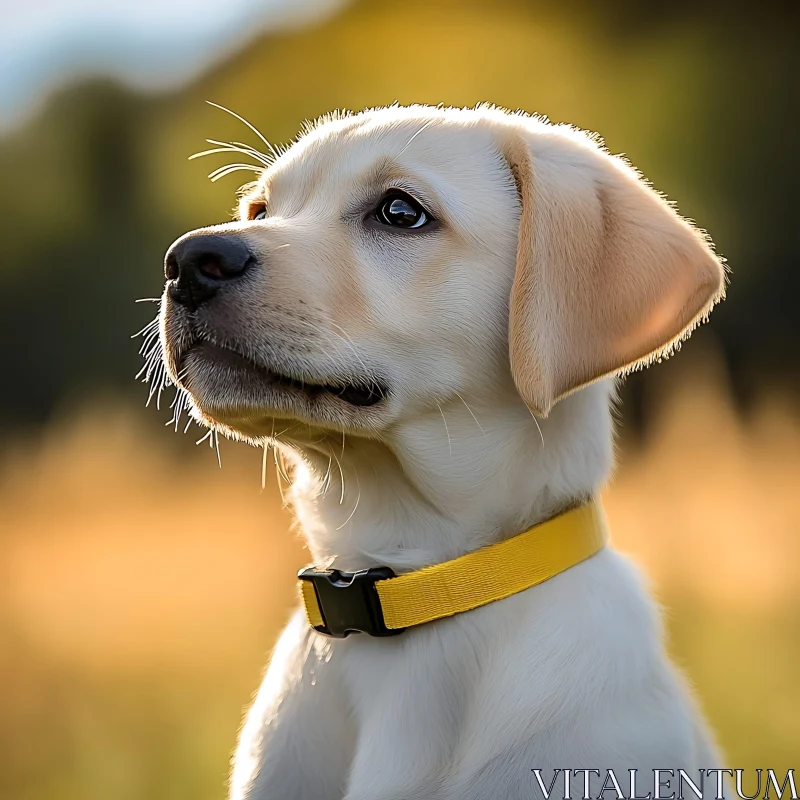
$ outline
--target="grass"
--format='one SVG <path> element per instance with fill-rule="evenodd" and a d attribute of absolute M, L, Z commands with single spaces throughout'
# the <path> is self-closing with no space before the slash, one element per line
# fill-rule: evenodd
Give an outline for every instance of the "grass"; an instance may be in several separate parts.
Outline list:
<path fill-rule="evenodd" d="M 270 648 L 294 601 L 294 572 L 306 558 L 278 498 L 274 479 L 260 492 L 260 454 L 243 446 L 226 445 L 220 472 L 210 451 L 187 453 L 155 425 L 152 414 L 110 412 L 108 402 L 6 448 L 0 478 L 0 797 L 16 800 L 177 800 L 223 799 L 229 759 L 241 715 L 257 685 Z M 665 608 L 672 652 L 691 678 L 725 749 L 730 767 L 796 768 L 800 746 L 800 587 L 800 422 L 795 409 L 767 397 L 745 422 L 733 411 L 718 375 L 706 369 L 687 374 L 661 400 L 656 422 L 643 448 L 622 447 L 622 467 L 604 497 L 616 544 L 644 565 Z"/>

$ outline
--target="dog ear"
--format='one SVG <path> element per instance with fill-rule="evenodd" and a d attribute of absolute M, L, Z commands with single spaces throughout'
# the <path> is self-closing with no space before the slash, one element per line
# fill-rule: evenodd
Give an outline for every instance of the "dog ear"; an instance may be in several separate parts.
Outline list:
<path fill-rule="evenodd" d="M 515 179 L 521 204 L 517 261 L 510 301 L 509 348 L 512 377 L 521 396 L 533 411 L 544 417 L 558 400 L 600 378 L 629 371 L 669 352 L 675 343 L 684 338 L 724 295 L 724 269 L 703 235 L 682 218 L 622 160 L 611 156 L 586 135 L 576 130 L 541 124 L 541 132 L 519 132 L 502 147 Z"/>

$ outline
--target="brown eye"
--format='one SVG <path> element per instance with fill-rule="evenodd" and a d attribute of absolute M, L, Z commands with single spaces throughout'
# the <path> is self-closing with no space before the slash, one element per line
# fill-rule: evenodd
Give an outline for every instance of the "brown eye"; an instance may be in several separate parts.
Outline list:
<path fill-rule="evenodd" d="M 252 218 L 254 221 L 258 220 L 262 220 L 267 218 L 267 212 L 265 208 L 261 208 Z"/>
<path fill-rule="evenodd" d="M 389 226 L 410 229 L 421 228 L 431 220 L 430 216 L 418 202 L 404 193 L 394 191 L 386 195 L 381 201 L 376 209 L 375 216 L 378 222 Z"/>

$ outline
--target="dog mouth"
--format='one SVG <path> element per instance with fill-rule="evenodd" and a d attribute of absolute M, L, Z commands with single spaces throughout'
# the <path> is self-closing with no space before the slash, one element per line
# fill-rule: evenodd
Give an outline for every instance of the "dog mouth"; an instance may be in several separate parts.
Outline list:
<path fill-rule="evenodd" d="M 354 380 L 350 377 L 332 383 L 318 382 L 312 379 L 300 379 L 276 371 L 254 361 L 235 350 L 201 339 L 195 343 L 182 355 L 179 373 L 186 373 L 188 368 L 198 364 L 209 365 L 222 370 L 222 379 L 228 378 L 236 382 L 246 375 L 268 390 L 304 396 L 307 400 L 317 400 L 325 396 L 333 396 L 349 406 L 364 408 L 375 406 L 387 397 L 388 389 L 382 380 Z M 191 392 L 191 385 L 184 387 Z"/>

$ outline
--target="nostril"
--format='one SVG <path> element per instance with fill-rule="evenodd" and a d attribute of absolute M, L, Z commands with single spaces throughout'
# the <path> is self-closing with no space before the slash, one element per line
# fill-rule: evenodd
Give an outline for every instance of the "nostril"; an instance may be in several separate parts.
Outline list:
<path fill-rule="evenodd" d="M 256 261 L 247 251 L 241 252 L 229 252 L 225 250 L 217 252 L 203 252 L 195 254 L 188 260 L 186 267 L 208 279 L 216 281 L 225 281 L 240 277 Z M 181 272 L 185 265 L 181 262 Z"/>
<path fill-rule="evenodd" d="M 165 260 L 165 276 L 167 280 L 176 280 L 179 275 L 179 268 L 178 261 L 174 253 L 169 252 Z"/>
<path fill-rule="evenodd" d="M 219 280 L 224 280 L 226 277 L 226 273 L 220 264 L 219 260 L 212 256 L 207 256 L 198 260 L 197 269 L 202 275 L 208 278 Z"/>

